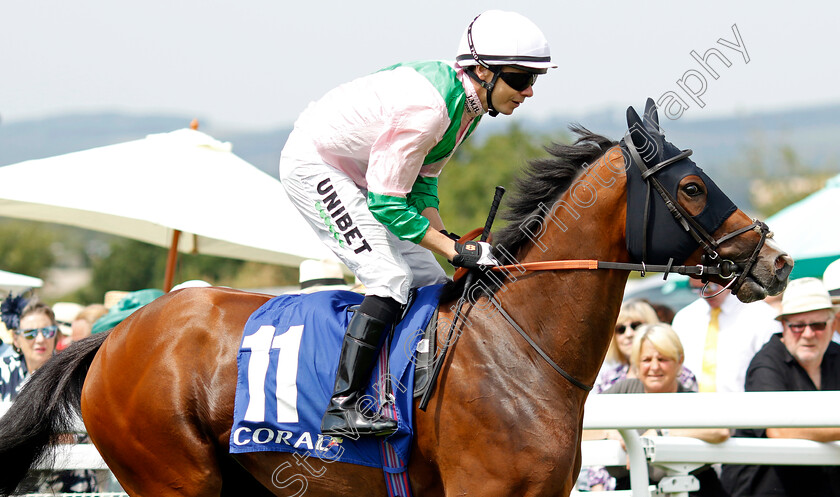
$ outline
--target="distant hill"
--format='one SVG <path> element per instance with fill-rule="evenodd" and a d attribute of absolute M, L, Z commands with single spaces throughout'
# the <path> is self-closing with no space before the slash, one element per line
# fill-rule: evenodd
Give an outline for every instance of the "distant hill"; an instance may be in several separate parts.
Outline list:
<path fill-rule="evenodd" d="M 680 147 L 694 149 L 694 160 L 717 180 L 739 205 L 748 207 L 749 180 L 756 167 L 769 174 L 779 170 L 784 159 L 778 150 L 789 145 L 805 168 L 840 170 L 840 109 L 840 105 L 827 106 L 705 120 L 663 120 L 662 124 L 670 141 Z M 0 166 L 143 138 L 148 134 L 166 132 L 187 127 L 191 119 L 179 116 L 142 116 L 109 113 L 105 114 L 72 115 L 22 122 L 0 122 Z M 202 122 L 199 129 L 220 140 L 232 142 L 234 153 L 276 178 L 280 152 L 290 131 L 290 127 L 247 132 L 229 130 L 211 123 Z M 556 116 L 550 119 L 520 121 L 527 131 L 548 136 L 566 137 L 568 123 L 578 122 L 591 130 L 617 140 L 621 138 L 626 129 L 623 110 L 618 109 L 577 117 Z M 476 139 L 505 131 L 510 122 L 503 119 L 487 119 L 477 130 Z"/>
<path fill-rule="evenodd" d="M 188 127 L 191 121 L 189 117 L 167 116 L 141 116 L 107 113 L 103 114 L 75 115 L 47 118 L 31 121 L 7 123 L 0 122 L 0 166 L 8 165 L 27 160 L 44 158 L 143 138 L 150 134 L 168 132 Z M 200 123 L 199 129 L 219 140 L 232 142 L 235 154 L 276 178 L 280 152 L 292 128 L 250 132 L 240 132 L 220 129 L 210 124 Z"/>

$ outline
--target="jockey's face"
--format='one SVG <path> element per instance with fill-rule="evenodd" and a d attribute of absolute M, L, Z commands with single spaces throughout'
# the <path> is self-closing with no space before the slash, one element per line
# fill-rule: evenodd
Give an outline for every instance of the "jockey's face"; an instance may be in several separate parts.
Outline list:
<path fill-rule="evenodd" d="M 533 87 L 529 86 L 523 90 L 519 91 L 512 88 L 499 76 L 492 92 L 492 101 L 495 109 L 502 114 L 509 115 L 524 102 L 526 98 L 533 96 Z M 475 72 L 484 81 L 490 82 L 493 77 L 493 71 L 477 65 Z M 479 95 L 485 110 L 489 108 L 487 102 L 487 91 L 483 88 L 479 90 Z M 502 72 L 521 73 L 526 73 L 526 71 L 516 68 L 506 66 L 501 69 Z"/>

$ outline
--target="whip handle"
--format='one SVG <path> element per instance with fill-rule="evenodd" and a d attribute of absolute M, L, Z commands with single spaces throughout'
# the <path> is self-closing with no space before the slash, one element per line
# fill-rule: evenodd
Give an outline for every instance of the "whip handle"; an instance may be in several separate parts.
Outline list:
<path fill-rule="evenodd" d="M 479 241 L 486 241 L 489 236 L 492 225 L 502 198 L 505 192 L 505 188 L 502 186 L 496 186 L 493 201 L 482 233 Z"/>

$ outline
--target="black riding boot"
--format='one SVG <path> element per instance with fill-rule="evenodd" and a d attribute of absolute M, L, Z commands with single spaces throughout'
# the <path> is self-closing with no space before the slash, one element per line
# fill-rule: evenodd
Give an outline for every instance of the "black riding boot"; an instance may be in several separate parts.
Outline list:
<path fill-rule="evenodd" d="M 377 413 L 364 408 L 371 403 L 361 398 L 377 359 L 381 335 L 390 325 L 394 318 L 396 302 L 391 299 L 380 299 L 372 304 L 367 296 L 360 308 L 352 317 L 343 341 L 333 393 L 321 424 L 321 432 L 327 435 L 352 437 L 370 435 L 387 435 L 397 430 L 397 421 L 384 418 Z M 382 305 L 383 300 L 387 305 Z"/>

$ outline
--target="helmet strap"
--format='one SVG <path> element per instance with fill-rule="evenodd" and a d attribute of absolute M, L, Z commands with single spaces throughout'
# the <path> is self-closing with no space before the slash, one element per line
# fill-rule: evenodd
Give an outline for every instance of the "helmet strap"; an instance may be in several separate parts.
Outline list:
<path fill-rule="evenodd" d="M 491 117 L 496 117 L 499 113 L 494 107 L 492 101 L 492 92 L 497 82 L 501 68 L 494 68 L 486 66 L 494 74 L 490 82 L 488 82 L 483 80 L 478 76 L 473 68 L 468 68 L 465 70 L 466 74 L 483 88 L 486 90 L 486 98 L 488 106 L 488 112 Z"/>

